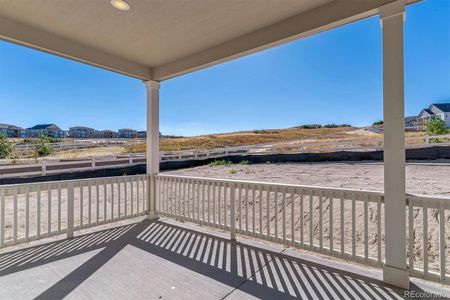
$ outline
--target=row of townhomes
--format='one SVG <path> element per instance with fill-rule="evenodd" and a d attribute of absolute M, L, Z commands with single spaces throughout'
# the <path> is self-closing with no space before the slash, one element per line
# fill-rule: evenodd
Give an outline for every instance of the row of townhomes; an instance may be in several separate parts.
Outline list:
<path fill-rule="evenodd" d="M 0 124 L 0 133 L 9 138 L 35 138 L 41 135 L 43 135 L 54 138 L 76 138 L 80 139 L 95 138 L 146 138 L 146 131 L 138 131 L 131 129 L 119 129 L 118 131 L 106 130 L 96 130 L 92 128 L 81 126 L 71 127 L 67 132 L 54 124 L 40 124 L 26 129 L 14 125 L 6 124 Z"/>
<path fill-rule="evenodd" d="M 444 121 L 447 127 L 450 127 L 450 103 L 437 103 L 435 104 L 431 104 L 427 109 L 422 109 L 420 113 L 416 116 L 410 116 L 405 118 L 405 126 L 406 130 L 417 131 L 426 129 L 426 123 L 433 119 L 440 119 Z"/>

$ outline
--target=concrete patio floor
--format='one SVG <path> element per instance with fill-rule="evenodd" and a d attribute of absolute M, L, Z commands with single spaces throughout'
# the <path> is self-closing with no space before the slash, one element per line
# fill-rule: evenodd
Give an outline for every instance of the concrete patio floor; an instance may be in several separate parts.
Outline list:
<path fill-rule="evenodd" d="M 238 237 L 238 242 L 231 244 L 227 233 L 169 220 L 150 221 L 138 220 L 134 222 L 77 236 L 69 240 L 65 239 L 24 247 L 0 254 L 0 299 L 203 299 L 399 299 L 404 298 L 404 291 L 384 285 L 380 279 L 381 273 L 376 270 L 323 258 L 273 244 L 260 242 L 253 239 Z M 450 295 L 450 291 L 431 285 L 432 292 Z M 418 292 L 430 291 L 412 282 L 411 289 Z"/>

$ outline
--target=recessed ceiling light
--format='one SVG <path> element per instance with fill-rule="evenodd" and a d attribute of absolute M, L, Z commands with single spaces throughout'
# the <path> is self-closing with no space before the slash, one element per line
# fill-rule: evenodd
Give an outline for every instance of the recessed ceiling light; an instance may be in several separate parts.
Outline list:
<path fill-rule="evenodd" d="M 129 4 L 126 2 L 122 0 L 111 0 L 111 5 L 115 8 L 122 11 L 128 11 L 130 8 Z"/>

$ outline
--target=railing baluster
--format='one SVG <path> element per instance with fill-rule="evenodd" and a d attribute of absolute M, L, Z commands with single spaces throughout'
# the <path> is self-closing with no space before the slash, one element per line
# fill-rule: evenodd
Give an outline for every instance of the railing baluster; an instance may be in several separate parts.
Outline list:
<path fill-rule="evenodd" d="M 214 182 L 212 188 L 213 189 L 212 192 L 213 198 L 212 196 L 213 206 L 213 223 L 215 227 L 217 225 L 216 220 L 216 204 L 217 196 L 216 198 L 217 187 L 217 183 Z"/>
<path fill-rule="evenodd" d="M 382 237 L 381 218 L 381 196 L 377 196 L 377 236 L 378 234 L 377 243 L 377 260 L 379 265 L 381 266 L 382 264 L 382 246 Z"/>
<path fill-rule="evenodd" d="M 408 245 L 409 251 L 408 249 L 409 263 L 409 268 L 410 272 L 414 270 L 414 244 L 415 244 L 413 231 L 414 233 L 414 227 L 413 208 L 413 204 L 411 200 L 410 199 L 408 206 L 408 228 L 409 234 Z"/>
<path fill-rule="evenodd" d="M 141 196 L 143 196 L 143 188 L 142 190 L 143 184 L 143 180 L 141 177 L 137 177 L 136 180 L 136 214 L 139 215 L 141 214 L 143 210 L 141 212 Z M 155 198 L 155 211 L 157 211 L 158 199 L 158 198 Z M 156 178 L 155 180 L 155 189 L 157 189 Z M 157 197 L 158 194 L 156 190 L 155 193 L 156 197 Z"/>
<path fill-rule="evenodd" d="M 195 218 L 193 216 L 194 208 L 193 210 L 194 204 L 194 200 L 192 197 L 192 205 L 191 202 L 191 198 L 193 195 L 193 181 L 189 179 L 188 182 L 188 216 L 191 221 Z"/>
<path fill-rule="evenodd" d="M 228 184 L 224 183 L 223 185 L 224 193 L 224 222 L 225 228 L 227 228 L 228 216 L 228 200 L 231 196 L 230 197 L 231 193 L 228 189 Z M 231 204 L 230 205 L 231 207 Z"/>
<path fill-rule="evenodd" d="M 266 228 L 267 233 L 267 237 L 269 240 L 271 235 L 270 224 L 270 202 L 271 190 L 270 186 L 268 186 L 266 192 L 266 224 L 267 230 Z"/>
<path fill-rule="evenodd" d="M 80 229 L 84 228 L 83 227 L 84 220 L 83 219 L 84 199 L 83 201 L 84 195 L 84 187 L 82 182 L 81 181 L 79 185 L 80 193 L 80 205 L 79 209 L 80 219 Z"/>
<path fill-rule="evenodd" d="M 118 177 L 117 181 L 117 185 L 118 199 L 118 218 L 120 221 L 121 215 L 121 187 L 120 180 Z"/>
<path fill-rule="evenodd" d="M 36 232 L 37 238 L 40 238 L 41 234 L 41 185 L 38 185 L 37 196 L 37 227 Z M 4 216 L 4 213 L 3 214 Z"/>
<path fill-rule="evenodd" d="M 91 207 L 92 205 L 92 186 L 91 182 L 89 182 L 88 187 L 88 227 L 91 227 L 92 211 Z"/>
<path fill-rule="evenodd" d="M 125 219 L 128 215 L 128 183 L 126 179 L 123 179 L 124 187 L 124 213 Z"/>
<path fill-rule="evenodd" d="M 245 189 L 245 231 L 247 235 L 249 232 L 248 227 L 249 223 L 248 210 L 248 195 L 249 185 L 247 184 L 248 185 L 244 185 Z"/>
<path fill-rule="evenodd" d="M 300 189 L 300 244 L 302 248 L 306 247 L 304 245 L 304 190 L 302 189 Z"/>
<path fill-rule="evenodd" d="M 99 181 L 97 180 L 95 181 L 93 182 L 95 182 L 96 198 L 96 223 L 94 224 L 98 225 L 99 223 Z"/>
<path fill-rule="evenodd" d="M 194 201 L 194 206 L 196 206 L 194 212 L 194 220 L 198 222 L 200 222 L 200 196 L 201 198 L 200 189 L 200 184 L 198 180 L 195 180 L 194 185 L 194 199 L 197 201 Z M 196 217 L 195 215 L 195 211 L 197 212 Z"/>
<path fill-rule="evenodd" d="M 67 237 L 71 239 L 74 235 L 74 185 L 73 183 L 69 183 L 67 187 Z"/>
<path fill-rule="evenodd" d="M 345 193 L 343 192 L 341 192 L 340 201 L 340 226 L 341 244 L 341 255 L 343 259 L 345 256 L 345 234 L 344 236 L 345 231 L 344 214 L 344 209 L 345 201 L 344 203 Z"/>
<path fill-rule="evenodd" d="M 309 235 L 310 235 L 309 239 L 310 243 L 310 249 L 313 250 L 314 248 L 313 230 L 313 196 L 314 194 L 312 190 L 310 190 L 309 193 L 309 201 L 310 219 L 310 230 Z"/>
<path fill-rule="evenodd" d="M 206 200 L 207 202 L 206 195 L 206 189 L 207 187 L 204 180 L 201 181 L 202 189 L 202 202 L 201 200 L 202 208 L 202 224 L 205 224 L 206 222 L 206 208 L 205 210 L 206 204 Z"/>
<path fill-rule="evenodd" d="M 110 220 L 113 221 L 114 221 L 114 189 L 115 184 L 116 183 L 112 182 L 110 184 L 110 195 L 111 199 L 110 204 Z"/>
<path fill-rule="evenodd" d="M 4 189 L 0 187 L 0 247 L 4 247 L 5 241 L 5 189 Z"/>
<path fill-rule="evenodd" d="M 134 216 L 134 180 L 130 178 L 129 180 L 130 186 L 130 204 L 131 202 L 130 212 L 131 216 Z"/>
<path fill-rule="evenodd" d="M 51 186 L 49 185 L 47 185 L 47 235 L 50 236 L 51 234 L 51 218 L 52 210 L 51 212 L 52 197 L 52 193 Z"/>
<path fill-rule="evenodd" d="M 295 217 L 294 212 L 295 200 L 295 196 L 296 194 L 294 189 L 292 189 L 290 195 L 291 193 L 291 245 L 294 246 L 295 246 Z"/>
<path fill-rule="evenodd" d="M 329 196 L 329 227 L 330 251 L 330 255 L 333 256 L 334 256 L 334 246 L 333 227 L 333 218 L 334 208 L 333 210 L 334 195 L 332 191 Z"/>
<path fill-rule="evenodd" d="M 255 197 L 256 189 L 256 185 L 251 185 L 252 187 L 252 232 L 254 237 L 256 234 L 255 211 L 255 207 L 256 195 Z"/>
<path fill-rule="evenodd" d="M 242 195 L 241 197 L 242 191 L 242 184 L 238 184 L 238 208 L 239 212 L 238 214 L 239 230 L 243 231 L 242 230 Z"/>
<path fill-rule="evenodd" d="M 18 199 L 17 195 L 18 193 L 17 188 L 14 188 L 13 195 L 13 234 L 14 244 L 16 244 L 18 239 Z"/>
<path fill-rule="evenodd" d="M 26 207 L 25 224 L 25 240 L 28 241 L 29 239 L 30 220 L 30 186 L 27 186 L 25 190 L 26 203 Z M 1 216 L 0 214 L 0 219 L 4 218 L 3 217 L 3 213 Z"/>
<path fill-rule="evenodd" d="M 354 191 L 352 194 L 352 236 L 352 257 L 354 261 L 356 257 L 356 202 L 356 195 Z"/>
<path fill-rule="evenodd" d="M 364 254 L 365 262 L 368 263 L 369 259 L 369 252 L 368 247 L 369 243 L 368 238 L 368 229 L 369 231 L 368 224 L 368 199 L 369 195 L 368 194 L 364 194 Z"/>
<path fill-rule="evenodd" d="M 274 194 L 275 216 L 275 231 L 274 240 L 278 240 L 278 193 L 279 191 L 277 186 L 274 190 Z"/>
<path fill-rule="evenodd" d="M 263 205 L 262 207 L 263 201 L 263 187 L 261 184 L 259 191 L 259 229 L 260 237 L 264 236 L 263 235 Z"/>
<path fill-rule="evenodd" d="M 211 184 L 207 182 L 206 184 L 207 190 L 206 188 L 207 202 L 207 221 L 210 225 L 211 221 Z"/>
<path fill-rule="evenodd" d="M 445 212 L 441 204 L 439 207 L 439 247 L 440 251 L 439 251 L 440 273 L 440 280 L 441 282 L 445 282 L 446 267 L 446 258 L 445 251 L 446 247 L 445 234 Z"/>
<path fill-rule="evenodd" d="M 106 180 L 103 180 L 103 213 L 103 223 L 107 223 L 107 185 Z"/>
<path fill-rule="evenodd" d="M 58 184 L 57 186 L 58 192 L 57 197 L 58 197 L 57 201 L 58 209 L 58 227 L 57 231 L 59 235 L 61 233 L 61 229 L 62 223 L 61 225 L 62 220 L 61 216 L 62 210 L 61 205 L 62 207 L 61 194 L 61 184 Z"/>
<path fill-rule="evenodd" d="M 235 185 L 234 183 L 230 185 L 230 230 L 231 240 L 236 240 L 236 227 L 235 207 Z"/>
<path fill-rule="evenodd" d="M 282 228 L 283 240 L 283 244 L 286 245 L 286 188 L 283 189 L 282 202 L 282 219 L 283 224 Z"/>
<path fill-rule="evenodd" d="M 426 278 L 428 274 L 428 205 L 427 200 L 423 201 L 423 257 L 423 267 L 424 277 Z"/>
<path fill-rule="evenodd" d="M 318 196 L 319 204 L 319 247 L 321 252 L 323 253 L 323 193 L 324 192 L 320 191 Z"/>

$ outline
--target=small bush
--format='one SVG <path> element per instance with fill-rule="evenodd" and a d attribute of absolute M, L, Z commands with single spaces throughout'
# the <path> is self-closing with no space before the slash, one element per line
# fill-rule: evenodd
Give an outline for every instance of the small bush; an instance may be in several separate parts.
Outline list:
<path fill-rule="evenodd" d="M 243 160 L 238 163 L 241 165 L 249 165 L 252 163 L 248 160 Z"/>
<path fill-rule="evenodd" d="M 239 171 L 232 169 L 231 169 L 230 172 L 230 174 L 235 174 Z"/>
<path fill-rule="evenodd" d="M 234 164 L 230 161 L 226 160 L 215 160 L 209 163 L 208 164 L 209 167 L 219 166 L 223 165 L 224 166 L 230 166 Z"/>
<path fill-rule="evenodd" d="M 51 143 L 58 143 L 63 142 L 63 139 L 59 138 L 48 137 L 48 142 Z"/>
<path fill-rule="evenodd" d="M 40 135 L 38 139 L 38 143 L 36 144 L 34 153 L 34 157 L 38 157 L 47 156 L 53 153 L 53 149 L 49 144 L 49 139 L 48 137 L 44 135 Z"/>
<path fill-rule="evenodd" d="M 318 124 L 307 124 L 303 125 L 297 126 L 294 128 L 301 129 L 317 129 L 322 128 L 322 125 Z"/>
<path fill-rule="evenodd" d="M 0 135 L 0 159 L 2 159 L 6 158 L 12 154 L 13 150 L 13 146 L 11 142 L 7 140 L 4 134 L 2 132 Z"/>
<path fill-rule="evenodd" d="M 382 125 L 384 124 L 383 120 L 380 120 L 375 122 L 371 125 L 375 126 Z"/>

